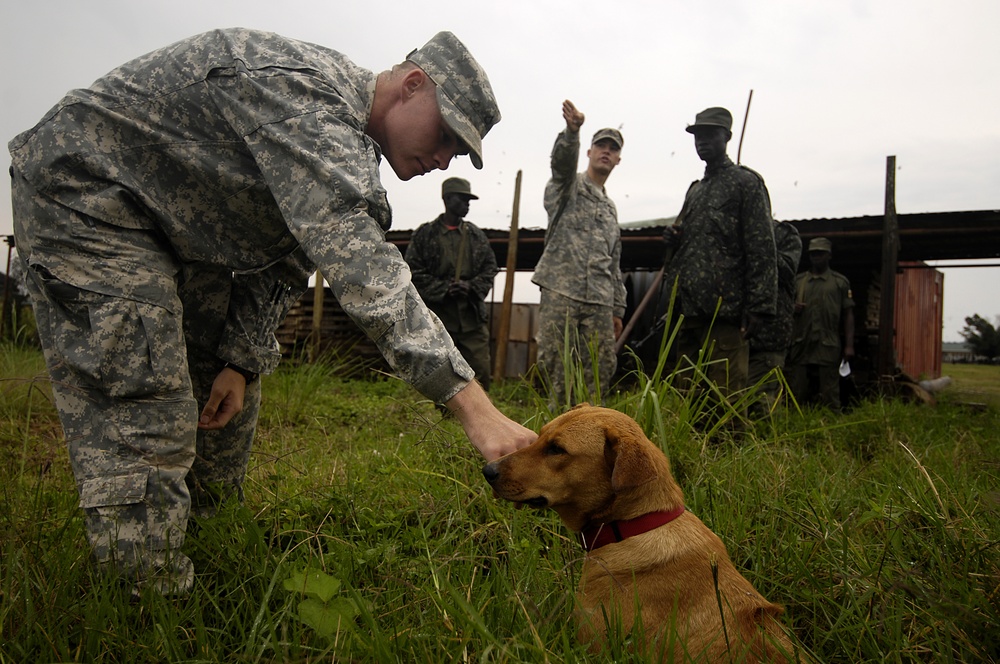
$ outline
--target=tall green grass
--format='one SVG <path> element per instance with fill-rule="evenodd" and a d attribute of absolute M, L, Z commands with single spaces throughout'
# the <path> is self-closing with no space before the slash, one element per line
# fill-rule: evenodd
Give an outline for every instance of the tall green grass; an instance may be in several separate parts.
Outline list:
<path fill-rule="evenodd" d="M 480 474 L 482 463 L 456 424 L 394 379 L 345 380 L 328 366 L 289 366 L 263 379 L 264 406 L 243 505 L 227 504 L 216 518 L 192 524 L 185 548 L 199 570 L 194 592 L 184 598 L 142 597 L 141 602 L 90 568 L 74 485 L 37 353 L 12 358 L 3 347 L 4 376 L 0 388 L 0 662 L 570 662 L 633 661 L 624 642 L 614 642 L 611 656 L 590 656 L 574 640 L 571 612 L 584 552 L 552 513 L 516 509 L 495 499 Z M 673 385 L 668 370 L 651 370 L 626 391 L 607 395 L 607 404 L 633 415 L 669 456 L 690 508 L 725 540 L 735 563 L 766 597 L 787 607 L 784 619 L 800 641 L 825 662 L 1000 662 L 1000 415 L 994 407 L 972 410 L 943 399 L 936 409 L 894 401 L 869 401 L 845 415 L 785 408 L 744 428 L 739 436 L 711 436 L 690 423 L 697 406 Z M 536 429 L 551 417 L 541 394 L 524 382 L 495 385 L 492 397 L 506 413 Z"/>

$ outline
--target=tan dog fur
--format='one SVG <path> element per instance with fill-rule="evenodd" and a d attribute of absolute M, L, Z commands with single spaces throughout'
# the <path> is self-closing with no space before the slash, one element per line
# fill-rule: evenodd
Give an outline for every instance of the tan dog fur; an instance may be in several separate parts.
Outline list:
<path fill-rule="evenodd" d="M 595 549 L 586 556 L 578 594 L 578 638 L 598 652 L 606 640 L 605 610 L 611 623 L 629 631 L 635 622 L 637 604 L 649 654 L 662 654 L 664 661 L 776 662 L 795 661 L 792 645 L 776 618 L 784 609 L 762 597 L 734 567 L 721 540 L 693 514 L 686 511 L 676 519 L 646 533 Z M 658 510 L 668 511 L 683 505 L 683 493 L 672 477 L 667 456 L 646 437 L 637 423 L 619 411 L 582 405 L 544 425 L 534 444 L 488 464 L 482 471 L 499 496 L 510 501 L 554 509 L 568 528 L 578 533 L 587 524 L 629 519 Z M 711 565 L 717 564 L 718 590 L 722 597 L 718 599 Z"/>

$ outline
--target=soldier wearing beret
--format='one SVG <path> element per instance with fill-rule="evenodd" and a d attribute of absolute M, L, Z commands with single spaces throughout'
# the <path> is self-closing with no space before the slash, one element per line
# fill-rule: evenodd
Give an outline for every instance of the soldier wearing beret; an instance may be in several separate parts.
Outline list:
<path fill-rule="evenodd" d="M 585 171 L 577 172 L 580 147 L 579 131 L 586 117 L 567 99 L 561 108 L 566 127 L 557 137 L 551 155 L 551 177 L 546 186 L 543 203 L 549 218 L 544 250 L 531 280 L 540 287 L 538 338 L 538 362 L 550 383 L 554 408 L 605 397 L 617 364 L 615 341 L 622 332 L 626 293 L 620 269 L 621 241 L 616 207 L 603 186 L 620 161 L 624 138 L 618 130 L 611 128 L 599 129 L 594 135 L 587 153 L 588 165 Z M 572 395 L 572 386 L 567 384 L 566 367 L 582 364 L 588 393 Z M 592 352 L 596 353 L 598 375 L 594 375 Z"/>
<path fill-rule="evenodd" d="M 666 284 L 677 284 L 678 311 L 684 318 L 678 339 L 677 351 L 682 368 L 695 362 L 702 348 L 709 350 L 711 362 L 704 366 L 708 377 L 726 396 L 741 392 L 748 384 L 749 342 L 763 321 L 775 315 L 777 287 L 776 251 L 769 195 L 762 177 L 748 168 L 734 164 L 727 155 L 726 146 L 731 137 L 732 116 L 726 108 L 712 107 L 700 112 L 686 130 L 693 135 L 696 151 L 705 165 L 704 177 L 690 185 L 676 223 L 665 230 L 664 239 L 673 254 L 665 274 Z"/>
<path fill-rule="evenodd" d="M 842 361 L 850 361 L 854 356 L 854 304 L 849 280 L 843 275 L 830 269 L 832 254 L 832 243 L 828 238 L 818 237 L 812 239 L 808 246 L 810 269 L 797 275 L 794 327 L 787 363 L 787 375 L 790 388 L 800 405 L 815 402 L 836 411 L 841 409 L 839 366 Z"/>
<path fill-rule="evenodd" d="M 441 186 L 445 211 L 433 221 L 421 225 L 413 234 L 404 256 L 411 269 L 413 283 L 426 304 L 440 319 L 463 356 L 473 369 L 477 379 L 485 390 L 489 389 L 491 373 L 490 352 L 490 336 L 485 299 L 499 270 L 494 253 L 485 234 L 475 225 L 463 219 L 470 210 L 470 201 L 478 199 L 467 180 L 455 177 L 446 179 Z"/>
<path fill-rule="evenodd" d="M 482 138 L 501 117 L 487 76 L 463 44 L 451 33 L 441 32 L 401 63 L 378 74 L 359 67 L 338 51 L 265 32 L 224 28 L 189 38 L 120 66 L 85 89 L 72 90 L 32 128 L 10 141 L 15 234 L 70 455 L 95 560 L 134 583 L 168 593 L 187 592 L 194 579 L 191 561 L 180 553 L 191 508 L 210 510 L 217 496 L 241 495 L 261 395 L 257 375 L 273 371 L 281 356 L 273 333 L 318 267 L 346 312 L 373 339 L 396 372 L 424 395 L 454 411 L 470 440 L 490 460 L 530 443 L 536 436 L 496 411 L 443 327 L 420 300 L 401 254 L 383 238 L 392 214 L 378 171 L 383 156 L 402 181 L 447 166 L 455 156 L 467 154 L 475 167 L 482 167 Z"/>

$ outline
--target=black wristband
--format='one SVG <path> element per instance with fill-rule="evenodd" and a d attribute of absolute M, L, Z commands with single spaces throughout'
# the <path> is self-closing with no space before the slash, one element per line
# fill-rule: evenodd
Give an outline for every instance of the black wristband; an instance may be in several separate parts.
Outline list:
<path fill-rule="evenodd" d="M 224 368 L 228 368 L 238 373 L 244 377 L 245 383 L 247 386 L 253 383 L 259 378 L 259 374 L 242 368 L 230 362 L 227 362 Z"/>

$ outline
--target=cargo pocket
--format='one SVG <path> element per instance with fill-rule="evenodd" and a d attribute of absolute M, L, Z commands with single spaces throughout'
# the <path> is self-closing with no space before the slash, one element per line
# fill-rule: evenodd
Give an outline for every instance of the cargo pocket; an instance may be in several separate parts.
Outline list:
<path fill-rule="evenodd" d="M 96 509 L 99 513 L 112 508 L 124 507 L 140 503 L 144 500 L 147 492 L 149 473 L 148 468 L 123 475 L 102 476 L 85 480 L 80 486 L 80 507 L 84 509 Z"/>
<path fill-rule="evenodd" d="M 91 326 L 95 347 L 102 349 L 101 374 L 103 388 L 109 395 L 119 398 L 133 398 L 179 391 L 188 389 L 186 352 L 179 318 L 164 308 L 138 301 L 110 298 L 90 310 Z"/>

